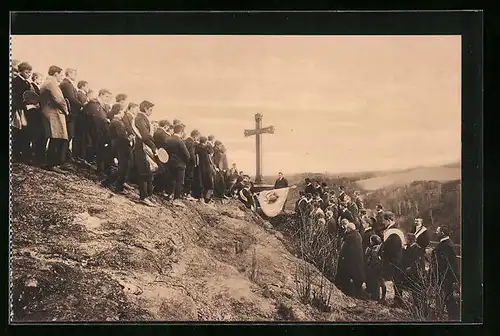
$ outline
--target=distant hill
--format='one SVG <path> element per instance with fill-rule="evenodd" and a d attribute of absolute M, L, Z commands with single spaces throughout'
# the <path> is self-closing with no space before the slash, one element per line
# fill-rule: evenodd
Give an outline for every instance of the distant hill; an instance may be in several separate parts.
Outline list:
<path fill-rule="evenodd" d="M 367 191 L 372 191 L 384 188 L 404 186 L 415 181 L 436 181 L 441 182 L 452 181 L 461 179 L 461 169 L 458 167 L 446 167 L 442 166 L 440 167 L 424 167 L 416 168 L 401 172 L 384 175 L 361 180 L 356 182 L 356 185 L 361 189 Z"/>

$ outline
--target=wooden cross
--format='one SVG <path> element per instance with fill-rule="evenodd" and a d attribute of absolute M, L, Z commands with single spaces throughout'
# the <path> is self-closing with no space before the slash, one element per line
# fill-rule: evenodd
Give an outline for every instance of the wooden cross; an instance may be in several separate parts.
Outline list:
<path fill-rule="evenodd" d="M 261 135 L 266 133 L 270 134 L 274 134 L 274 126 L 269 126 L 262 129 L 262 114 L 257 113 L 259 114 L 255 114 L 255 120 L 256 124 L 255 129 L 249 130 L 245 130 L 244 133 L 245 137 L 256 135 L 256 173 L 255 184 L 262 184 L 262 146 Z"/>

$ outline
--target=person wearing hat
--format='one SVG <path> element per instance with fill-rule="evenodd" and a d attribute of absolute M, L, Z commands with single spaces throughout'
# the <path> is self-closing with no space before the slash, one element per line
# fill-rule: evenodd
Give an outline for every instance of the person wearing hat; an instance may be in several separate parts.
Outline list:
<path fill-rule="evenodd" d="M 377 204 L 376 207 L 376 225 L 373 227 L 376 234 L 380 235 L 381 239 L 383 236 L 383 232 L 385 227 L 383 221 L 383 215 L 385 211 L 382 205 L 383 204 Z"/>
<path fill-rule="evenodd" d="M 166 167 L 169 173 L 171 181 L 168 185 L 167 193 L 173 196 L 174 205 L 185 206 L 181 201 L 184 183 L 185 169 L 190 160 L 190 154 L 182 138 L 184 127 L 178 124 L 173 129 L 174 133 L 166 142 L 164 147 L 169 155 L 169 159 L 166 165 Z"/>
<path fill-rule="evenodd" d="M 344 198 L 344 201 L 345 205 L 349 211 L 352 215 L 353 219 L 352 221 L 355 225 L 358 231 L 362 232 L 361 222 L 360 224 L 359 210 L 355 202 L 354 203 L 350 197 L 346 195 Z"/>
<path fill-rule="evenodd" d="M 383 240 L 381 252 L 384 272 L 388 280 L 392 280 L 395 294 L 394 303 L 394 307 L 400 307 L 402 303 L 401 283 L 403 279 L 403 274 L 401 270 L 401 267 L 403 255 L 403 248 L 405 241 L 404 235 L 395 221 L 395 215 L 391 212 L 385 212 L 383 215 L 383 223 L 384 227 L 383 236 Z"/>
<path fill-rule="evenodd" d="M 364 252 L 362 248 L 362 240 L 361 236 L 353 223 L 348 223 L 344 226 L 346 231 L 343 240 L 339 255 L 337 274 L 335 280 L 337 287 L 347 295 L 357 297 L 361 297 L 362 293 L 362 285 L 365 280 L 365 275 Z"/>
<path fill-rule="evenodd" d="M 339 193 L 338 198 L 340 202 L 344 201 L 346 196 L 347 196 L 345 186 L 341 185 L 340 187 L 339 185 Z"/>

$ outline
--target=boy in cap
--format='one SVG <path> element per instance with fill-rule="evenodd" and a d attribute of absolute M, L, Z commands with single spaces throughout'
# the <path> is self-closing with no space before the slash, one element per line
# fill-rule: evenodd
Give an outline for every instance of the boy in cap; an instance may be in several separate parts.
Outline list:
<path fill-rule="evenodd" d="M 382 276 L 382 259 L 380 253 L 382 242 L 381 238 L 377 235 L 372 235 L 369 240 L 371 245 L 365 249 L 365 258 L 367 267 L 366 288 L 369 295 L 370 299 L 380 301 L 384 301 L 386 296 L 387 289 L 384 280 Z"/>

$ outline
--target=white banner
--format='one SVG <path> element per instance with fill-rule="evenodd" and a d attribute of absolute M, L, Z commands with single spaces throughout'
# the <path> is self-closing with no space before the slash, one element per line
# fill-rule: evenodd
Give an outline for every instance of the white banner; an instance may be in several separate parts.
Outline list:
<path fill-rule="evenodd" d="M 274 217 L 278 215 L 282 210 L 288 195 L 289 189 L 291 188 L 281 188 L 279 189 L 267 190 L 259 192 L 257 196 L 260 206 L 264 214 L 269 217 Z"/>

